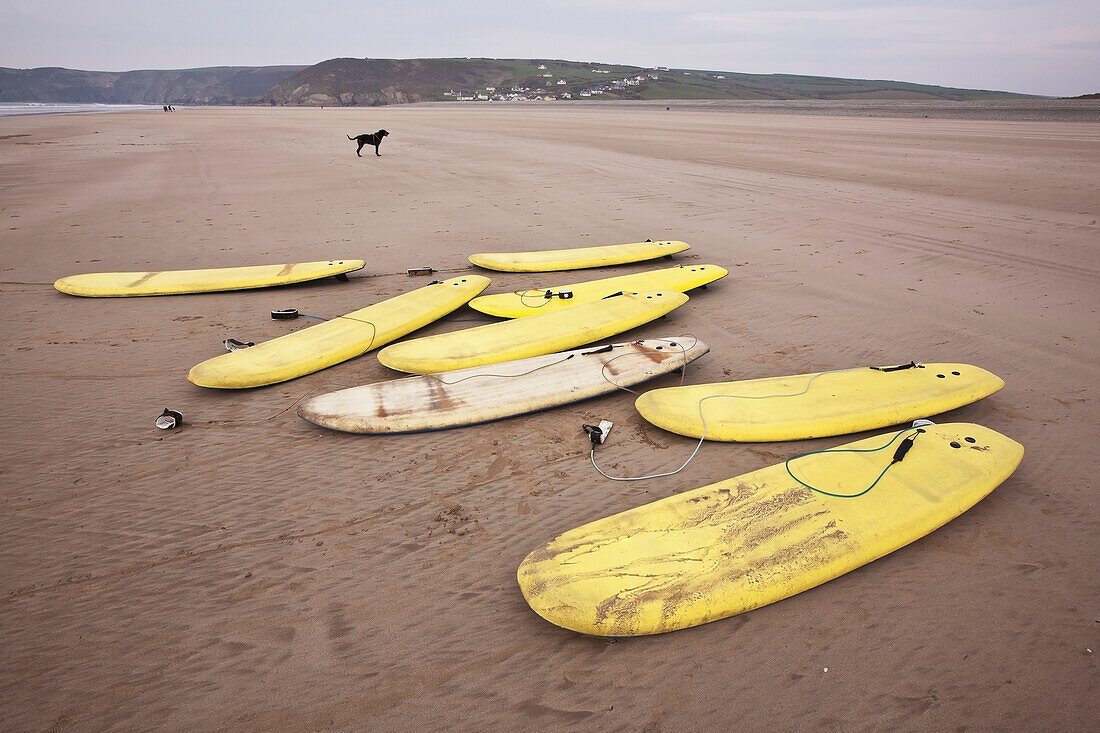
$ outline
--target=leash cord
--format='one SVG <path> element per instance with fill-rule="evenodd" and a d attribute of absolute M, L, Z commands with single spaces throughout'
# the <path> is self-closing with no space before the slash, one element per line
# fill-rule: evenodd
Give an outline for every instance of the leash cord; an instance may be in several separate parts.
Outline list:
<path fill-rule="evenodd" d="M 901 461 L 918 434 L 923 433 L 923 429 L 919 428 L 915 429 L 907 427 L 899 431 L 885 444 L 877 448 L 863 449 L 832 448 L 798 454 L 787 459 L 784 464 L 786 470 L 790 477 L 806 488 L 829 497 L 840 498 L 854 498 L 862 496 L 871 491 L 881 480 L 892 466 Z M 796 476 L 791 469 L 791 462 L 809 456 L 830 453 L 874 453 L 887 449 L 909 430 L 913 431 L 906 437 L 907 445 L 904 441 L 899 447 L 892 461 L 886 465 L 870 485 L 856 493 L 846 494 L 827 491 L 810 484 Z"/>
<path fill-rule="evenodd" d="M 603 471 L 596 463 L 594 455 L 596 443 L 592 443 L 590 454 L 590 460 L 594 468 L 605 478 L 616 481 L 639 481 L 670 476 L 680 472 L 693 460 L 704 442 L 706 433 L 706 422 L 702 415 L 701 406 L 702 399 L 700 405 L 700 417 L 703 422 L 703 434 L 690 455 L 680 467 L 670 471 L 641 476 L 629 477 L 612 476 Z M 693 334 L 685 334 L 695 339 L 690 347 L 685 347 L 676 342 L 669 339 L 656 339 L 680 348 L 682 353 L 686 355 L 689 348 L 693 348 L 699 341 L 698 337 Z M 632 390 L 617 384 L 607 377 L 606 370 L 607 364 L 615 359 L 606 362 L 602 374 L 607 381 L 617 387 L 632 394 L 639 394 Z M 684 365 L 681 369 L 681 385 L 686 375 L 687 360 L 685 355 Z M 620 358 L 630 354 L 624 354 L 614 358 Z"/>

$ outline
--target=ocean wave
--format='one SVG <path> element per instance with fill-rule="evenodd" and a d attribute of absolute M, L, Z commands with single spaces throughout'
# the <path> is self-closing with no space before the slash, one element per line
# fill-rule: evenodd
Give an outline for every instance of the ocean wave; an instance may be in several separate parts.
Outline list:
<path fill-rule="evenodd" d="M 72 103 L 58 102 L 5 102 L 0 104 L 0 117 L 25 115 L 98 113 L 150 110 L 160 111 L 162 107 L 157 105 L 137 104 Z"/>

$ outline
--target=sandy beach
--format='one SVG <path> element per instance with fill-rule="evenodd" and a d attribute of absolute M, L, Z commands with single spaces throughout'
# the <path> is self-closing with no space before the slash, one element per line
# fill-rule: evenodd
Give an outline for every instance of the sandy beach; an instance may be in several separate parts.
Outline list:
<path fill-rule="evenodd" d="M 0 119 L 0 183 L 3 400 L 0 423 L 0 728 L 7 730 L 790 730 L 1090 730 L 1100 715 L 1098 529 L 1094 468 L 1098 414 L 1092 390 L 1100 373 L 1100 125 L 1093 106 L 1085 121 L 886 116 L 650 103 L 643 105 L 433 105 L 360 109 L 229 108 Z M 715 263 L 731 272 L 668 316 L 617 339 L 696 334 L 713 348 L 683 376 L 693 383 L 917 361 L 973 362 L 1004 378 L 1004 390 L 935 420 L 981 423 L 1022 443 L 1028 452 L 1016 473 L 976 507 L 920 541 L 813 590 L 740 616 L 660 636 L 614 640 L 581 636 L 546 623 L 525 604 L 514 575 L 523 556 L 561 532 L 619 511 L 870 434 L 792 443 L 706 444 L 682 473 L 625 484 L 602 479 L 591 466 L 582 423 L 613 419 L 614 433 L 596 455 L 605 471 L 634 476 L 678 467 L 696 444 L 645 423 L 627 392 L 482 427 L 374 438 L 324 431 L 296 417 L 296 404 L 308 395 L 395 377 L 370 354 L 304 378 L 255 390 L 215 391 L 188 383 L 189 368 L 224 351 L 223 338 L 265 341 L 315 322 L 271 320 L 269 310 L 292 307 L 319 317 L 336 317 L 427 283 L 405 270 L 430 265 L 446 277 L 469 270 L 468 254 L 634 242 L 651 238 L 689 241 L 676 263 Z M 157 298 L 84 299 L 55 292 L 54 279 L 81 272 L 222 267 L 328 259 L 365 258 L 368 267 L 350 277 L 277 289 Z M 644 271 L 642 264 L 581 273 L 493 274 L 488 293 Z M 440 333 L 495 320 L 465 307 L 415 334 Z M 387 128 L 380 158 L 345 137 Z M 153 422 L 166 406 L 185 415 L 180 430 L 159 431 Z"/>

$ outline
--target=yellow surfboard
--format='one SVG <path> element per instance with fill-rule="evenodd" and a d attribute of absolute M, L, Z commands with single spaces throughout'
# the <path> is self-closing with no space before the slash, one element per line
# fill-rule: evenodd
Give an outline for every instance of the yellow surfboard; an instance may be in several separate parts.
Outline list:
<path fill-rule="evenodd" d="M 1004 386 L 1003 380 L 984 369 L 966 364 L 946 363 L 912 364 L 895 367 L 866 367 L 809 374 L 651 390 L 640 396 L 635 404 L 642 417 L 658 427 L 682 435 L 717 441 L 783 441 L 830 436 L 880 428 L 942 413 L 992 395 Z"/>
<path fill-rule="evenodd" d="M 630 263 L 666 257 L 691 248 L 685 241 L 661 241 L 621 244 L 569 249 L 517 252 L 480 253 L 469 256 L 469 261 L 473 264 L 486 269 L 511 272 L 543 272 L 590 268 Z"/>
<path fill-rule="evenodd" d="M 488 286 L 490 280 L 484 276 L 469 275 L 435 283 L 310 327 L 240 350 L 227 353 L 195 365 L 187 376 L 191 382 L 202 387 L 232 389 L 264 386 L 306 375 L 337 364 L 379 347 L 432 322 L 461 306 Z"/>
<path fill-rule="evenodd" d="M 313 397 L 301 404 L 297 414 L 311 423 L 334 430 L 364 434 L 403 433 L 467 426 L 538 411 L 614 392 L 682 368 L 709 351 L 709 346 L 692 336 L 652 339 L 588 348 L 427 375 L 420 375 L 349 388 Z"/>
<path fill-rule="evenodd" d="M 61 292 L 82 297 L 126 297 L 199 293 L 260 288 L 291 284 L 332 276 L 341 276 L 364 267 L 364 260 L 329 260 L 310 262 L 238 267 L 171 271 L 86 273 L 64 277 L 55 281 L 54 288 Z"/>
<path fill-rule="evenodd" d="M 659 291 L 645 294 L 625 294 L 559 311 L 396 343 L 381 350 L 377 358 L 384 365 L 395 370 L 420 374 L 427 374 L 509 361 L 562 351 L 614 335 L 656 319 L 688 301 L 688 295 L 675 291 Z"/>
<path fill-rule="evenodd" d="M 570 307 L 583 303 L 598 300 L 620 292 L 646 292 L 658 290 L 673 290 L 684 292 L 706 285 L 728 275 L 727 269 L 714 265 L 704 264 L 700 265 L 686 265 L 572 284 L 533 288 L 519 291 L 478 296 L 469 303 L 470 307 L 487 314 L 505 318 L 517 318 Z"/>
<path fill-rule="evenodd" d="M 552 623 L 581 633 L 612 637 L 653 634 L 700 625 L 773 603 L 835 578 L 917 540 L 970 508 L 1011 475 L 1023 456 L 1023 447 L 1005 436 L 974 424 L 943 424 L 864 439 L 826 452 L 818 452 L 654 502 L 565 532 L 527 556 L 518 567 L 518 583 L 533 611 Z"/>

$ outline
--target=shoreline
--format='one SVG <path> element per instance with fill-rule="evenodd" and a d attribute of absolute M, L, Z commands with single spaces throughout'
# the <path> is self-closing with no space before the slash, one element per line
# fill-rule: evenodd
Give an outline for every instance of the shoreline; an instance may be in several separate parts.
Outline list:
<path fill-rule="evenodd" d="M 504 108 L 553 107 L 662 110 L 667 107 L 669 111 L 686 110 L 722 113 L 773 114 L 890 118 L 915 118 L 1016 121 L 1100 122 L 1100 99 L 1055 99 L 1035 100 L 950 101 L 946 100 L 621 100 L 603 102 L 568 100 L 545 102 L 427 102 L 410 105 L 416 107 L 436 107 L 450 105 L 461 105 L 468 108 L 490 105 Z"/>
<path fill-rule="evenodd" d="M 89 114 L 143 111 L 162 111 L 162 107 L 158 106 L 142 104 L 121 104 L 62 102 L 5 102 L 0 104 L 0 118 L 64 114 Z"/>
<path fill-rule="evenodd" d="M 612 100 L 604 101 L 570 100 L 515 102 L 466 102 L 450 101 L 424 102 L 378 107 L 325 107 L 324 110 L 358 111 L 403 108 L 442 108 L 565 109 L 595 109 L 701 111 L 721 113 L 774 114 L 851 117 L 952 119 L 971 120 L 1078 122 L 1100 122 L 1100 99 L 1046 98 L 1042 99 L 969 101 L 935 100 Z M 102 105 L 74 103 L 4 103 L 8 104 L 63 105 L 90 107 L 94 109 L 7 112 L 0 104 L 0 118 L 49 114 L 76 114 L 139 111 L 160 112 L 161 108 L 155 105 Z M 300 110 L 321 109 L 313 106 L 221 105 L 188 105 L 176 104 L 176 110 L 231 109 L 258 109 Z"/>

